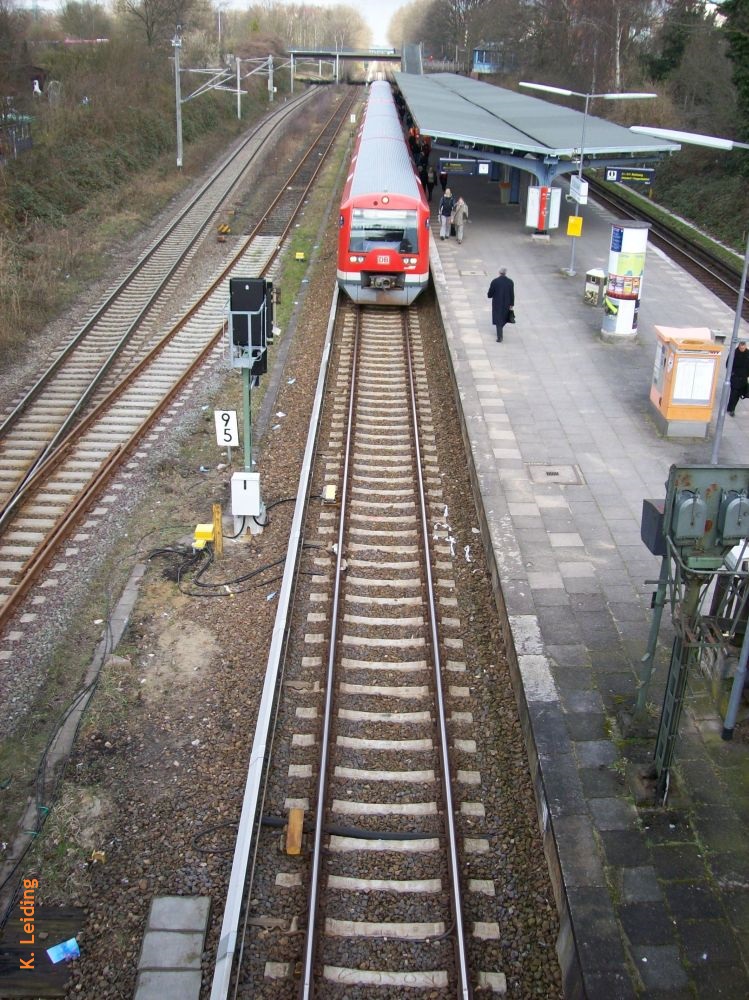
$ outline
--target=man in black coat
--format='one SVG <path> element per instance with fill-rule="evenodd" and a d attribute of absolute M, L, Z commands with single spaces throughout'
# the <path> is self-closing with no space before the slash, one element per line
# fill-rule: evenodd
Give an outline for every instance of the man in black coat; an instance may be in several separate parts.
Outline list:
<path fill-rule="evenodd" d="M 492 299 L 492 321 L 497 331 L 497 342 L 503 342 L 503 327 L 509 321 L 510 311 L 514 306 L 514 282 L 507 277 L 506 268 L 502 267 L 499 271 L 498 277 L 494 278 L 490 284 L 487 296 Z"/>
<path fill-rule="evenodd" d="M 735 417 L 735 410 L 738 400 L 749 393 L 749 350 L 745 341 L 739 341 L 735 351 L 730 374 L 730 394 L 727 409 L 728 416 Z"/>

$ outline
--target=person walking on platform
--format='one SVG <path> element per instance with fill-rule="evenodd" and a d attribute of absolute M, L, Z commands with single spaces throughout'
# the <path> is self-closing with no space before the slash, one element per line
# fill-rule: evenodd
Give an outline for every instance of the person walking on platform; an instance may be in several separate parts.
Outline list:
<path fill-rule="evenodd" d="M 730 378 L 730 394 L 727 409 L 728 416 L 735 417 L 735 409 L 739 399 L 749 396 L 749 352 L 746 341 L 739 341 L 732 362 Z"/>
<path fill-rule="evenodd" d="M 468 207 L 462 196 L 458 196 L 453 212 L 453 222 L 455 227 L 458 244 L 463 244 L 464 227 L 465 223 L 468 219 L 469 214 Z"/>
<path fill-rule="evenodd" d="M 448 175 L 446 169 L 441 169 L 438 176 L 439 180 L 443 193 L 446 191 L 448 180 Z"/>
<path fill-rule="evenodd" d="M 514 283 L 507 275 L 507 268 L 501 267 L 498 274 L 490 284 L 487 296 L 492 299 L 492 322 L 496 326 L 497 336 L 497 342 L 503 342 L 503 327 L 510 319 L 510 313 L 514 306 Z"/>
<path fill-rule="evenodd" d="M 450 233 L 450 229 L 454 207 L 454 200 L 450 188 L 446 188 L 444 194 L 441 199 L 439 205 L 440 231 L 440 238 L 443 240 L 449 237 Z"/>

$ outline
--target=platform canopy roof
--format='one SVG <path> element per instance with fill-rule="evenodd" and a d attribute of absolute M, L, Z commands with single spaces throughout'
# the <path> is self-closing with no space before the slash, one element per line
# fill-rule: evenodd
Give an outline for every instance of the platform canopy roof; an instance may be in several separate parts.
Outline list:
<path fill-rule="evenodd" d="M 540 98 L 498 87 L 460 75 L 445 73 L 418 75 L 395 73 L 395 79 L 416 124 L 422 133 L 463 147 L 480 146 L 504 153 L 566 159 L 579 154 L 584 113 L 584 99 L 568 98 L 581 104 L 580 110 L 565 107 Z M 593 115 L 589 111 L 585 124 L 584 150 L 586 159 L 629 156 L 634 159 L 659 158 L 662 154 L 679 150 L 679 143 L 632 132 L 627 128 Z M 616 102 L 600 99 L 590 103 L 598 107 Z M 643 100 L 645 110 L 649 101 Z"/>

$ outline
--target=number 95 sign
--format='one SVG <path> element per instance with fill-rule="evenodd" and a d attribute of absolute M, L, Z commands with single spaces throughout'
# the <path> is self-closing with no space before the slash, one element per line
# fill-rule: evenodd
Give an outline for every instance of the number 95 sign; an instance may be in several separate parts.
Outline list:
<path fill-rule="evenodd" d="M 214 413 L 217 440 L 219 447 L 239 447 L 239 439 L 237 415 L 237 411 L 220 411 L 216 410 Z"/>

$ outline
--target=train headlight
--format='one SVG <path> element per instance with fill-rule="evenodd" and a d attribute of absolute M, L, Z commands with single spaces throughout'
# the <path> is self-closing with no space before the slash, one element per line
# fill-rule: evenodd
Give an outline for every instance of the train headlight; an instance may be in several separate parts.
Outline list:
<path fill-rule="evenodd" d="M 381 199 L 382 204 L 388 204 L 389 202 L 389 198 L 387 195 L 383 195 Z"/>
<path fill-rule="evenodd" d="M 359 256 L 356 258 L 356 262 L 361 263 L 363 263 L 365 259 L 365 257 L 363 256 Z"/>
<path fill-rule="evenodd" d="M 357 262 L 357 258 L 355 255 L 351 255 L 349 259 L 350 263 L 352 263 L 352 264 Z"/>

